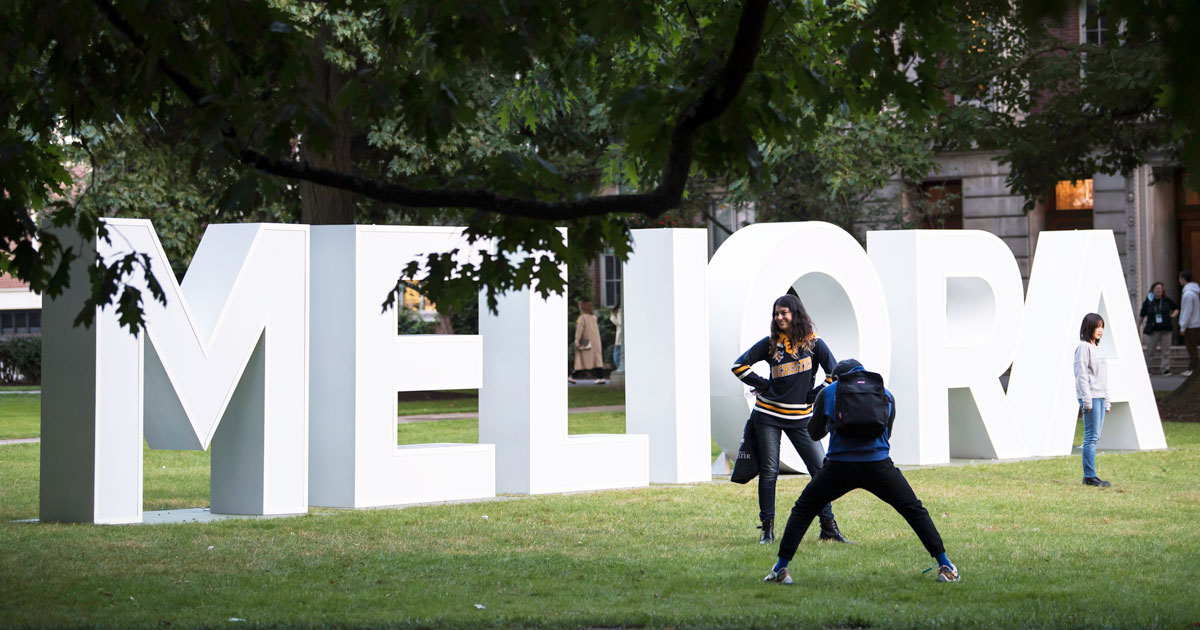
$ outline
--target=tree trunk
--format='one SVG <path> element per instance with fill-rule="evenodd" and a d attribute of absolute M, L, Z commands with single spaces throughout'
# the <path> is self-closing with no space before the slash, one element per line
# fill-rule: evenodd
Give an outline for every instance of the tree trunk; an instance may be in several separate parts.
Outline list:
<path fill-rule="evenodd" d="M 1177 388 L 1159 403 L 1160 415 L 1164 421 L 1175 421 L 1200 422 L 1200 370 L 1190 376 Z"/>
<path fill-rule="evenodd" d="M 347 173 L 354 173 L 351 146 L 353 135 L 352 121 L 347 111 L 336 109 L 334 103 L 337 95 L 346 83 L 346 78 L 341 70 L 326 60 L 323 55 L 326 33 L 322 32 L 309 53 L 313 71 L 312 82 L 307 86 L 312 102 L 324 104 L 331 114 L 332 134 L 327 150 L 320 152 L 313 148 L 312 143 L 302 138 L 300 144 L 300 158 L 312 166 Z M 355 210 L 353 194 L 344 190 L 324 186 L 301 180 L 300 185 L 301 207 L 301 223 L 314 225 L 355 224 Z"/>
<path fill-rule="evenodd" d="M 448 313 L 438 312 L 438 322 L 435 329 L 435 334 L 454 334 L 453 324 L 451 318 Z"/>

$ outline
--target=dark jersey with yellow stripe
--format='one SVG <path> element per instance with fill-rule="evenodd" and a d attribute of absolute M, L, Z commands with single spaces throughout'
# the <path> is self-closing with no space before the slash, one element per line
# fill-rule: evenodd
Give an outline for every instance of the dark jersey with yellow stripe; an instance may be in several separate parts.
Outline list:
<path fill-rule="evenodd" d="M 831 375 L 836 362 L 830 350 L 822 339 L 816 338 L 810 350 L 792 347 L 785 338 L 778 343 L 772 343 L 771 337 L 764 337 L 736 360 L 732 370 L 735 376 L 759 392 L 753 411 L 772 424 L 787 426 L 811 416 L 813 409 L 808 394 L 813 390 L 817 366 L 825 371 L 825 384 L 832 382 Z M 751 366 L 765 360 L 770 368 L 771 379 L 765 379 L 752 371 Z"/>

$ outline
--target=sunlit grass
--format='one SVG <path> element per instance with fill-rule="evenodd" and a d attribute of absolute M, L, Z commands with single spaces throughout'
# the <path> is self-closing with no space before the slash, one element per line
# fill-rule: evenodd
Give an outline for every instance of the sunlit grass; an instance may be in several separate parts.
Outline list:
<path fill-rule="evenodd" d="M 1200 619 L 1200 562 L 1200 424 L 1165 424 L 1170 451 L 1100 454 L 1098 465 L 1113 489 L 1081 487 L 1078 456 L 1009 463 L 916 469 L 905 474 L 930 511 L 964 580 L 957 584 L 936 584 L 927 555 L 900 516 L 862 490 L 835 502 L 840 524 L 856 546 L 834 545 L 806 537 L 792 566 L 798 585 L 792 588 L 761 584 L 776 549 L 756 544 L 755 484 L 708 483 L 379 510 L 312 509 L 307 517 L 155 526 L 103 526 L 12 523 L 37 516 L 38 444 L 0 446 L 0 619 L 5 627 L 460 627 L 464 626 L 783 627 L 1188 627 Z M 208 505 L 207 453 L 145 451 L 145 507 L 149 510 Z M 475 420 L 401 424 L 413 441 L 476 441 Z M 570 432 L 622 432 L 622 414 L 582 414 L 571 417 Z M 793 475 L 780 480 L 777 509 L 782 516 L 809 478 Z"/>
<path fill-rule="evenodd" d="M 447 413 L 466 413 L 478 411 L 478 390 L 452 390 L 452 394 L 458 394 L 463 397 L 439 400 L 405 400 L 398 403 L 398 415 L 427 415 Z M 602 406 L 625 405 L 624 387 L 615 385 L 600 386 L 590 385 L 568 387 L 568 406 L 572 408 Z"/>

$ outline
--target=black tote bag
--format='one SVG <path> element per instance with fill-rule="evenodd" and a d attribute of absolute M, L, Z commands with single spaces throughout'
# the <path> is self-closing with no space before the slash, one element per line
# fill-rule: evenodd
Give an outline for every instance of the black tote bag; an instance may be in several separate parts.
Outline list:
<path fill-rule="evenodd" d="M 731 483 L 746 484 L 758 475 L 758 463 L 756 441 L 756 436 L 753 419 L 747 421 L 744 429 L 742 441 L 739 447 L 739 451 L 731 473 Z"/>

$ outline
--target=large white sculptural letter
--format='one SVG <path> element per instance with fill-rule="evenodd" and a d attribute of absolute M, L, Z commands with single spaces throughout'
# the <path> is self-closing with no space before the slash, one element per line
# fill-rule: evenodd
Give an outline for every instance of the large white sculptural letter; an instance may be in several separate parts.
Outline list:
<path fill-rule="evenodd" d="M 310 501 L 314 505 L 354 508 L 491 497 L 495 495 L 495 450 L 491 444 L 426 444 L 397 446 L 396 407 L 398 391 L 477 388 L 481 385 L 482 344 L 479 335 L 397 335 L 397 311 L 401 305 L 383 312 L 379 306 L 409 262 L 425 254 L 470 250 L 460 228 L 353 226 L 312 227 L 313 279 L 312 324 Z"/>
<path fill-rule="evenodd" d="M 747 397 L 748 388 L 729 372 L 735 358 L 769 332 L 773 301 L 794 287 L 819 332 L 837 359 L 856 358 L 871 370 L 888 377 L 892 350 L 891 332 L 883 289 L 867 254 L 852 236 L 830 223 L 757 223 L 737 231 L 722 244 L 708 265 L 711 391 L 713 436 L 728 458 L 734 458 L 753 400 Z M 782 441 L 780 455 L 781 470 L 805 471 L 802 460 L 787 440 Z"/>
<path fill-rule="evenodd" d="M 532 288 L 501 295 L 495 315 L 488 310 L 486 298 L 480 297 L 480 332 L 483 338 L 483 385 L 480 391 L 479 440 L 496 445 L 496 484 L 498 492 L 535 494 L 644 486 L 648 485 L 648 440 L 646 435 L 602 434 L 567 436 L 567 301 L 563 294 L 543 298 Z"/>
<path fill-rule="evenodd" d="M 1019 432 L 1012 430 L 1012 415 L 999 379 L 1011 364 L 1022 319 L 1022 284 L 1019 270 L 1009 247 L 995 235 L 981 231 L 910 230 L 868 232 L 868 251 L 887 292 L 892 329 L 893 349 L 890 388 L 897 398 L 897 427 L 891 442 L 893 460 L 906 464 L 949 463 L 950 457 L 1004 459 L 1028 455 Z"/>
<path fill-rule="evenodd" d="M 706 282 L 707 233 L 704 229 L 633 229 L 634 250 L 624 267 L 624 293 L 623 308 L 626 357 L 626 426 L 629 433 L 648 434 L 650 453 L 650 482 L 679 483 L 711 480 L 711 439 L 708 379 L 708 344 Z"/>
<path fill-rule="evenodd" d="M 1147 450 L 1167 447 L 1146 366 L 1113 235 L 1110 230 L 1065 231 L 1040 233 L 1025 304 L 1025 322 L 1016 351 L 1008 393 L 1015 417 L 1033 455 L 1070 455 L 1077 423 L 1078 409 L 1074 386 L 1073 359 L 1082 319 L 1088 312 L 1099 312 L 1107 325 L 1099 348 L 1107 360 L 1109 393 L 1112 410 L 1106 417 L 1098 447 Z"/>
<path fill-rule="evenodd" d="M 307 512 L 308 446 L 308 226 L 254 225 L 209 225 L 182 285 L 177 283 L 149 220 L 108 219 L 111 242 L 83 243 L 84 256 L 73 265 L 71 289 L 44 306 L 43 383 L 40 509 L 41 520 L 131 524 L 142 521 L 142 437 L 155 449 L 206 449 L 211 445 L 211 508 L 214 513 L 283 514 Z M 143 290 L 146 328 L 137 338 L 121 327 L 113 308 L 99 310 L 90 330 L 71 325 L 89 290 L 87 270 L 95 255 L 107 260 L 132 251 L 150 255 L 151 269 L 166 292 L 167 306 L 150 299 L 144 278 L 136 274 L 129 283 Z"/>

